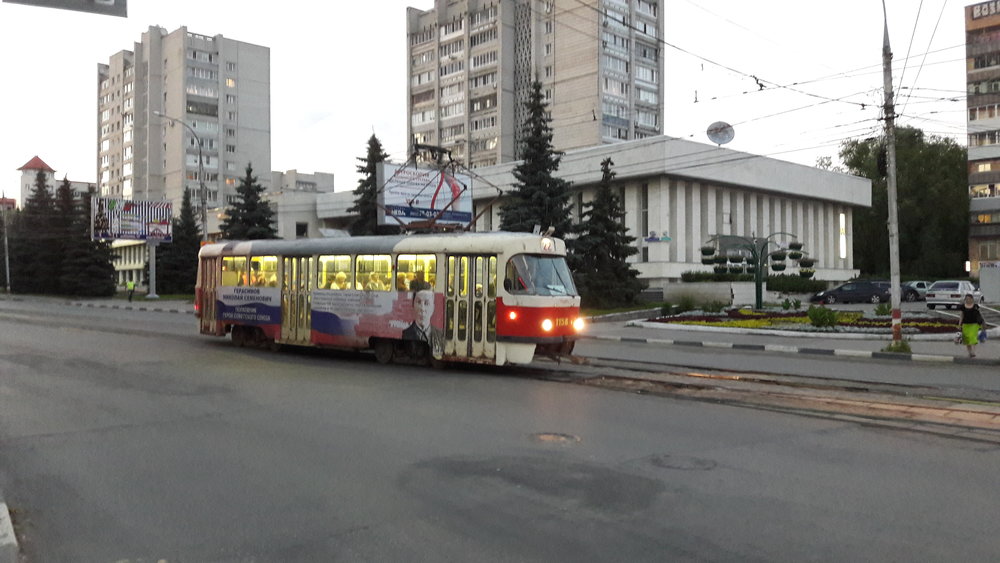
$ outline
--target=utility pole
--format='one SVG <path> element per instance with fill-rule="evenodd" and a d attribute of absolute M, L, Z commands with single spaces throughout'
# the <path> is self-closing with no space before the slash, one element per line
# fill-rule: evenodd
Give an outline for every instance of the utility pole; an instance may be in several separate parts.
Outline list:
<path fill-rule="evenodd" d="M 896 172 L 896 153 L 891 63 L 892 55 L 889 41 L 886 6 L 883 0 L 884 24 L 883 59 L 885 99 L 884 106 L 887 165 L 888 221 L 891 294 L 893 344 L 898 345 L 902 340 L 902 334 L 900 300 L 900 280 Z"/>
<path fill-rule="evenodd" d="M 197 145 L 198 155 L 198 171 L 199 187 L 200 215 L 202 226 L 202 242 L 208 242 L 207 205 L 207 190 L 204 181 L 204 168 L 202 152 L 203 143 L 201 138 L 197 133 L 192 126 L 182 119 L 168 116 L 159 111 L 154 111 L 151 113 L 172 123 L 179 123 L 183 126 L 191 133 Z"/>

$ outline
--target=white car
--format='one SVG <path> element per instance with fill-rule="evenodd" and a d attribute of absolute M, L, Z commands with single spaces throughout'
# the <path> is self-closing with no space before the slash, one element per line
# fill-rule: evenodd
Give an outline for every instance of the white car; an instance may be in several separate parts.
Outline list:
<path fill-rule="evenodd" d="M 965 295 L 972 294 L 974 298 L 975 303 L 980 304 L 984 302 L 984 298 L 981 292 L 970 281 L 959 281 L 947 280 L 933 283 L 927 291 L 926 296 L 926 304 L 929 309 L 934 309 L 937 305 L 941 305 L 948 309 L 953 307 L 957 308 L 961 307 Z"/>

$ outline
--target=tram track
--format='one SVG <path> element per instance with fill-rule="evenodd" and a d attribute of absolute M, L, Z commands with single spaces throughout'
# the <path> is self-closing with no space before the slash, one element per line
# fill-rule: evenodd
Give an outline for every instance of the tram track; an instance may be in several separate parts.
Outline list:
<path fill-rule="evenodd" d="M 694 366 L 665 366 L 661 364 L 604 358 L 587 358 L 584 363 L 573 365 L 544 363 L 533 369 L 536 377 L 619 391 L 685 400 L 691 400 L 848 421 L 869 425 L 883 426 L 995 444 L 1000 444 L 1000 393 L 907 384 L 872 382 L 849 378 L 832 378 L 740 370 L 710 369 Z"/>

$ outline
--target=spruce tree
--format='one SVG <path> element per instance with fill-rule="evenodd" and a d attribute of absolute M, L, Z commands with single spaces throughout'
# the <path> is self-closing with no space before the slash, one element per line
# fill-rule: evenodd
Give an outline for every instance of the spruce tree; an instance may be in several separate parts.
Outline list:
<path fill-rule="evenodd" d="M 197 275 L 198 254 L 201 244 L 201 234 L 191 202 L 190 192 L 185 189 L 179 215 L 172 220 L 172 242 L 157 246 L 157 288 L 159 292 L 167 294 L 193 294 Z"/>
<path fill-rule="evenodd" d="M 222 238 L 230 240 L 243 240 L 272 239 L 277 238 L 277 231 L 274 226 L 275 212 L 262 197 L 264 189 L 253 174 L 252 166 L 248 164 L 240 184 L 237 188 L 237 201 L 226 209 L 228 217 L 220 226 Z"/>
<path fill-rule="evenodd" d="M 92 199 L 96 192 L 92 188 L 81 202 L 75 202 L 74 215 L 64 249 L 66 253 L 63 260 L 63 273 L 60 277 L 60 291 L 66 295 L 96 297 L 106 297 L 114 295 L 116 290 L 115 281 L 115 271 L 111 249 L 109 242 L 91 239 L 90 228 Z"/>
<path fill-rule="evenodd" d="M 350 234 L 355 236 L 397 234 L 401 231 L 396 225 L 385 225 L 379 226 L 377 222 L 378 210 L 378 194 L 380 187 L 377 181 L 377 165 L 387 159 L 389 155 L 385 153 L 381 144 L 374 134 L 368 139 L 366 156 L 356 158 L 361 164 L 357 165 L 357 171 L 361 176 L 357 186 L 353 192 L 355 196 L 354 206 L 348 209 L 348 213 L 355 213 L 359 215 L 349 227 Z"/>
<path fill-rule="evenodd" d="M 520 156 L 522 160 L 513 170 L 515 181 L 514 186 L 500 211 L 501 229 L 507 231 L 531 232 L 537 224 L 542 231 L 554 226 L 556 236 L 563 237 L 574 232 L 570 216 L 570 183 L 553 175 L 558 169 L 562 153 L 553 149 L 551 128 L 541 90 L 541 82 L 534 81 L 527 106 L 528 117 L 523 127 L 523 138 Z"/>
<path fill-rule="evenodd" d="M 46 183 L 46 174 L 39 170 L 31 193 L 25 202 L 17 224 L 16 234 L 11 239 L 11 276 L 12 292 L 23 293 L 54 294 L 58 291 L 59 268 L 58 263 L 60 258 L 58 233 L 54 232 L 56 216 L 52 194 Z"/>
<path fill-rule="evenodd" d="M 88 241 L 82 238 L 74 237 L 76 228 L 78 227 L 80 210 L 78 203 L 74 196 L 70 182 L 65 178 L 56 190 L 54 205 L 56 218 L 51 231 L 54 236 L 59 255 L 63 258 L 58 262 L 58 293 L 66 295 L 77 295 L 76 290 L 78 283 L 75 269 L 72 267 L 70 258 L 81 252 Z"/>
<path fill-rule="evenodd" d="M 637 253 L 634 243 L 636 239 L 628 234 L 625 225 L 625 212 L 621 202 L 611 189 L 611 181 L 616 174 L 610 168 L 614 165 L 609 157 L 601 163 L 602 177 L 593 201 L 584 204 L 584 210 L 580 227 L 581 233 L 573 245 L 577 256 L 587 258 L 578 261 L 575 276 L 584 306 L 606 308 L 633 304 L 645 285 L 638 277 L 638 271 L 630 267 L 625 259 Z"/>

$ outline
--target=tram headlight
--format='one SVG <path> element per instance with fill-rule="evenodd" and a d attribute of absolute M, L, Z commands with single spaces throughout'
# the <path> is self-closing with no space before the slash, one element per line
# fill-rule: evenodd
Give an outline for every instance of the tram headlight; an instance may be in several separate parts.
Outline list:
<path fill-rule="evenodd" d="M 585 327 L 585 322 L 583 318 L 581 317 L 577 317 L 573 322 L 573 327 L 577 332 L 582 331 Z"/>
<path fill-rule="evenodd" d="M 512 310 L 508 314 L 508 318 L 512 321 L 516 320 L 518 318 L 518 314 L 517 312 Z"/>
<path fill-rule="evenodd" d="M 542 323 L 542 328 L 545 332 L 549 332 L 553 329 L 554 325 L 553 321 L 550 319 L 545 319 Z"/>

